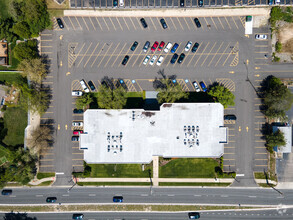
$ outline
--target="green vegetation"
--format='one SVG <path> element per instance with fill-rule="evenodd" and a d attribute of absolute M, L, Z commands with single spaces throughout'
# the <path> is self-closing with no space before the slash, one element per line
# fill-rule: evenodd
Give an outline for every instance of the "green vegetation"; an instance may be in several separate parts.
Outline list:
<path fill-rule="evenodd" d="M 55 173 L 43 173 L 39 172 L 41 173 L 37 173 L 37 179 L 41 179 L 51 177 L 55 177 Z"/>
<path fill-rule="evenodd" d="M 292 7 L 282 7 L 276 6 L 278 7 L 272 7 L 271 12 L 271 16 L 269 20 L 271 24 L 272 28 L 275 28 L 276 22 L 279 21 L 285 21 L 291 23 L 293 22 L 293 12 L 291 8 Z"/>
<path fill-rule="evenodd" d="M 4 19 L 0 17 L 0 40 L 5 39 L 9 42 L 15 42 L 18 38 L 18 36 L 12 31 L 14 22 L 12 18 L 6 18 Z"/>
<path fill-rule="evenodd" d="M 255 179 L 266 179 L 266 177 L 264 173 L 265 172 L 254 172 L 254 175 Z"/>
<path fill-rule="evenodd" d="M 35 40 L 29 40 L 25 42 L 22 42 L 16 45 L 13 51 L 15 58 L 16 58 L 20 61 L 24 60 L 25 59 L 29 59 L 29 60 L 33 59 L 38 58 L 38 50 L 37 41 Z"/>
<path fill-rule="evenodd" d="M 1 166 L 5 163 L 9 161 L 11 156 L 11 152 L 6 148 L 1 145 L 0 146 L 0 166 Z"/>
<path fill-rule="evenodd" d="M 84 93 L 82 96 L 77 98 L 76 101 L 76 108 L 79 109 L 83 109 L 83 110 L 89 106 L 93 101 L 93 98 L 91 93 Z"/>
<path fill-rule="evenodd" d="M 164 166 L 160 166 L 159 171 L 160 178 L 217 178 L 215 177 L 222 178 L 231 178 L 231 174 L 222 172 L 222 175 L 216 174 L 217 169 L 219 169 L 220 164 L 217 160 L 208 158 L 182 158 L 178 159 L 173 159 L 165 165 Z"/>
<path fill-rule="evenodd" d="M 27 59 L 23 60 L 19 63 L 18 68 L 20 70 L 23 77 L 26 77 L 32 81 L 40 84 L 42 80 L 46 77 L 47 73 L 47 69 L 45 64 L 42 59 L 38 58 L 36 59 Z"/>
<path fill-rule="evenodd" d="M 31 187 L 40 186 L 49 186 L 54 182 L 52 181 L 46 181 L 44 182 L 43 182 L 37 185 L 33 185 L 29 184 L 27 185 Z"/>
<path fill-rule="evenodd" d="M 275 45 L 275 48 L 276 52 L 280 53 L 282 50 L 282 43 L 278 41 L 277 41 Z"/>
<path fill-rule="evenodd" d="M 231 183 L 213 183 L 199 182 L 197 183 L 193 182 L 195 183 L 187 182 L 172 182 L 174 183 L 168 182 L 161 182 L 160 181 L 159 186 L 212 186 L 225 187 L 230 185 Z"/>
<path fill-rule="evenodd" d="M 275 184 L 271 184 L 269 185 L 265 183 L 258 183 L 259 186 L 269 188 L 277 186 Z"/>
<path fill-rule="evenodd" d="M 275 54 L 275 53 L 272 54 L 273 60 L 271 61 L 275 62 L 279 62 L 280 61 L 280 57 L 277 57 Z"/>
<path fill-rule="evenodd" d="M 2 18 L 6 18 L 9 17 L 8 9 L 9 5 L 9 1 L 12 1 L 10 0 L 1 0 L 0 3 L 0 14 Z"/>
<path fill-rule="evenodd" d="M 82 186 L 113 186 L 117 185 L 117 186 L 121 185 L 132 186 L 150 186 L 150 183 L 146 182 L 77 182 L 77 185 Z"/>
<path fill-rule="evenodd" d="M 225 86 L 221 85 L 213 85 L 208 92 L 209 95 L 213 97 L 215 102 L 219 102 L 220 103 L 226 108 L 229 106 L 233 106 L 235 105 L 234 101 L 235 97 L 233 93 L 228 89 Z"/>
<path fill-rule="evenodd" d="M 268 151 L 271 153 L 273 152 L 273 147 L 277 146 L 280 147 L 281 147 L 286 145 L 285 136 L 284 138 L 284 133 L 282 132 L 278 129 L 277 131 L 273 133 L 272 131 L 270 134 L 266 135 L 266 143 Z"/>
<path fill-rule="evenodd" d="M 106 109 L 121 109 L 125 106 L 127 102 L 126 91 L 122 86 L 120 86 L 117 88 L 112 88 L 109 86 L 105 84 L 103 84 L 99 87 L 99 91 L 98 100 L 97 100 L 99 108 Z"/>
<path fill-rule="evenodd" d="M 23 82 L 23 78 L 21 77 L 20 73 L 14 72 L 0 72 L 0 84 L 4 84 L 9 83 L 7 84 L 19 83 Z"/>

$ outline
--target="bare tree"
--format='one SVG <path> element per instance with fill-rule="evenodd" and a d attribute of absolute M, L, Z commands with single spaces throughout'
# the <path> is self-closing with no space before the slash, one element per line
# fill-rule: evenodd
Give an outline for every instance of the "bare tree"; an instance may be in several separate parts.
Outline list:
<path fill-rule="evenodd" d="M 38 126 L 31 134 L 29 138 L 27 140 L 27 145 L 30 149 L 33 152 L 38 154 L 38 155 L 46 151 L 50 144 L 50 141 L 52 141 L 51 129 L 49 127 L 45 126 Z"/>

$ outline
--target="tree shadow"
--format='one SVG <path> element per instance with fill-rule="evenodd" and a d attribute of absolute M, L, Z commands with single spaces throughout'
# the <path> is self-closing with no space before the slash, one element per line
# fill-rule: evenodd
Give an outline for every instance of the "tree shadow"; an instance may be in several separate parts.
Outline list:
<path fill-rule="evenodd" d="M 27 213 L 15 213 L 12 211 L 9 213 L 5 213 L 5 216 L 2 218 L 5 220 L 37 220 L 37 218 L 35 217 L 29 217 Z"/>

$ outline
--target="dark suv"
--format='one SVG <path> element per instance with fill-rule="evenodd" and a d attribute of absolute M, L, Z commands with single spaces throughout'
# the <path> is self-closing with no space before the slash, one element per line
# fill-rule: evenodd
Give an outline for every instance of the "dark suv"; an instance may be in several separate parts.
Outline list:
<path fill-rule="evenodd" d="M 199 43 L 196 42 L 192 48 L 191 52 L 192 51 L 194 54 L 196 52 L 199 46 Z"/>
<path fill-rule="evenodd" d="M 199 7 L 203 7 L 203 0 L 199 0 L 198 3 Z"/>
<path fill-rule="evenodd" d="M 62 20 L 59 18 L 56 19 L 58 24 L 61 29 L 65 28 L 64 27 Z"/>
<path fill-rule="evenodd" d="M 131 51 L 135 51 L 136 47 L 137 47 L 138 43 L 136 40 L 131 47 L 130 49 Z"/>
<path fill-rule="evenodd" d="M 177 61 L 180 65 L 182 63 L 185 57 L 185 55 L 186 54 L 182 53 L 181 54 L 179 57 L 178 61 Z"/>
<path fill-rule="evenodd" d="M 90 88 L 92 91 L 93 92 L 97 91 L 96 90 L 96 88 L 91 80 L 87 82 L 89 83 L 88 84 Z"/>
<path fill-rule="evenodd" d="M 236 120 L 237 119 L 235 115 L 225 115 L 224 118 L 224 120 Z"/>
<path fill-rule="evenodd" d="M 198 18 L 194 18 L 194 21 L 198 29 L 199 28 L 201 27 L 201 24 Z"/>
<path fill-rule="evenodd" d="M 126 65 L 129 59 L 129 57 L 130 56 L 126 55 L 123 60 L 122 63 L 122 65 Z"/>
<path fill-rule="evenodd" d="M 167 25 L 164 19 L 162 19 L 164 18 L 160 19 L 160 22 L 163 28 L 163 29 L 167 29 L 168 26 Z"/>
<path fill-rule="evenodd" d="M 175 53 L 172 57 L 171 61 L 169 62 L 172 64 L 174 64 L 176 61 L 178 57 L 178 54 Z"/>
<path fill-rule="evenodd" d="M 1 193 L 3 195 L 11 195 L 12 194 L 12 190 L 8 189 L 3 189 Z"/>
<path fill-rule="evenodd" d="M 141 18 L 140 21 L 143 27 L 145 28 L 149 27 L 148 26 L 144 18 Z"/>
<path fill-rule="evenodd" d="M 184 0 L 180 0 L 180 7 L 184 7 Z"/>

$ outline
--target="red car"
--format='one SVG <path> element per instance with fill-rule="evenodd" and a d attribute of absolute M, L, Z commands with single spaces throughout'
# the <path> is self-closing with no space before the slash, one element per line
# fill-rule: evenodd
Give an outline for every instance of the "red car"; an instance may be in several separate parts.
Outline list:
<path fill-rule="evenodd" d="M 163 48 L 165 44 L 165 42 L 161 41 L 161 42 L 158 48 L 158 51 L 161 51 Z"/>
<path fill-rule="evenodd" d="M 156 40 L 155 42 L 151 48 L 151 52 L 152 50 L 154 52 L 158 46 L 158 42 Z"/>
<path fill-rule="evenodd" d="M 81 130 L 74 130 L 73 133 L 73 135 L 78 135 L 83 133 L 83 131 Z"/>

